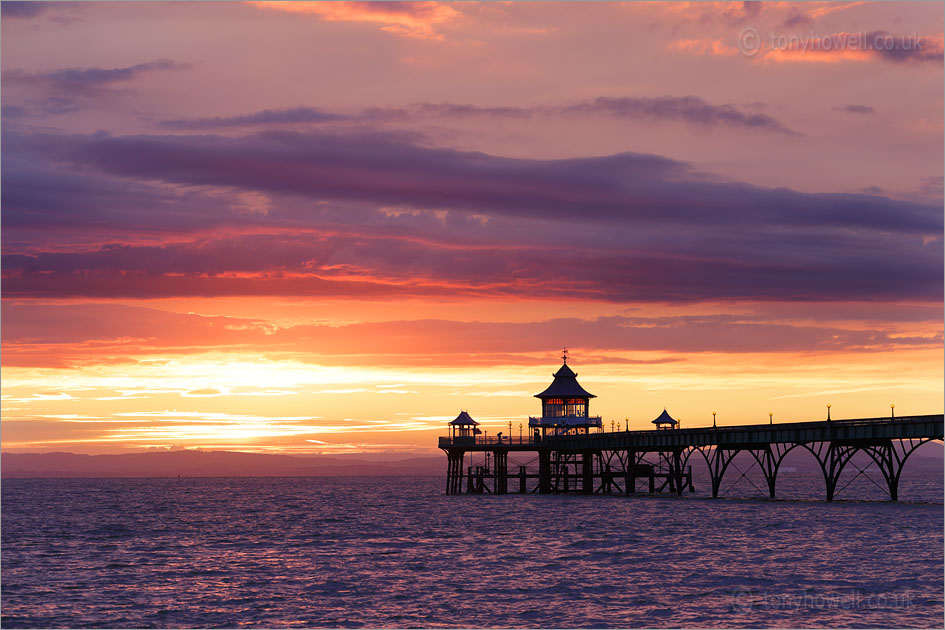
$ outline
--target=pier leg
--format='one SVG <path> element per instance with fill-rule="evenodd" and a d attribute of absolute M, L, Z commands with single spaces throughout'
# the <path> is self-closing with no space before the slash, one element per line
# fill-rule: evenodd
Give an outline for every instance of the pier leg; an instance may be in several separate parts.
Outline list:
<path fill-rule="evenodd" d="M 526 483 L 527 479 L 526 474 L 526 466 L 519 466 L 520 488 L 519 490 L 521 494 L 526 494 L 527 490 L 527 486 Z"/>
<path fill-rule="evenodd" d="M 886 481 L 891 501 L 898 501 L 898 486 L 904 465 L 909 456 L 920 446 L 933 438 L 906 438 L 890 439 L 879 445 L 862 449 L 868 453 L 878 465 Z"/>
<path fill-rule="evenodd" d="M 625 494 L 630 494 L 635 493 L 635 484 L 636 480 L 635 475 L 636 457 L 634 451 L 628 451 L 626 455 L 626 462 L 624 474 L 625 480 Z"/>
<path fill-rule="evenodd" d="M 452 494 L 453 471 L 454 461 L 452 456 L 448 453 L 448 469 L 447 473 L 446 494 Z"/>
<path fill-rule="evenodd" d="M 833 501 L 836 491 L 836 487 L 840 476 L 846 464 L 859 447 L 838 445 L 830 442 L 826 449 L 825 458 L 820 461 L 824 475 L 826 490 L 826 501 Z M 818 450 L 818 454 L 823 452 L 823 446 Z"/>
<path fill-rule="evenodd" d="M 539 493 L 543 494 L 547 494 L 551 492 L 551 469 L 550 452 L 546 450 L 539 451 Z"/>
<path fill-rule="evenodd" d="M 833 500 L 835 493 L 836 487 L 842 467 L 835 446 L 831 443 L 827 451 L 827 458 L 825 479 L 826 491 L 826 499 L 828 502 Z"/>
<path fill-rule="evenodd" d="M 709 465 L 712 487 L 712 498 L 718 498 L 722 481 L 725 473 L 729 465 L 739 451 L 737 450 L 731 450 L 727 451 L 721 448 L 717 447 L 713 451 L 712 456 L 706 459 Z"/>
<path fill-rule="evenodd" d="M 766 465 L 763 469 L 766 475 L 766 479 L 768 483 L 769 495 L 772 499 L 776 497 L 776 484 L 777 472 L 779 467 L 779 463 L 772 452 L 770 445 L 769 445 L 765 452 L 765 457 Z"/>
<path fill-rule="evenodd" d="M 495 494 L 506 494 L 508 490 L 507 481 L 508 472 L 507 471 L 507 451 L 494 451 L 495 473 Z"/>
<path fill-rule="evenodd" d="M 447 494 L 460 494 L 462 491 L 462 481 L 464 452 L 452 450 L 448 452 L 448 464 L 447 483 L 446 490 Z"/>
<path fill-rule="evenodd" d="M 583 459 L 582 492 L 585 494 L 594 494 L 593 462 L 593 455 L 590 453 L 585 453 L 582 455 Z"/>
<path fill-rule="evenodd" d="M 864 449 L 877 464 L 885 479 L 891 501 L 897 501 L 898 497 L 898 484 L 902 467 L 903 460 L 900 459 L 896 450 L 891 439 L 882 444 Z"/>
<path fill-rule="evenodd" d="M 681 455 L 681 451 L 676 449 L 666 458 L 668 465 L 668 476 L 669 491 L 681 495 L 684 489 L 683 484 L 683 475 Z"/>
<path fill-rule="evenodd" d="M 471 494 L 475 492 L 474 477 L 472 471 L 472 465 L 467 468 L 467 493 Z"/>
<path fill-rule="evenodd" d="M 710 465 L 710 472 L 712 488 L 712 498 L 718 498 L 722 478 L 722 474 L 724 474 L 724 467 L 721 466 L 721 461 L 722 457 L 720 449 L 716 448 L 714 450 Z"/>
<path fill-rule="evenodd" d="M 896 452 L 891 442 L 883 448 L 883 458 L 887 463 L 886 467 L 889 473 L 885 474 L 891 501 L 898 501 L 898 485 L 902 468 L 904 461 L 897 461 Z"/>
<path fill-rule="evenodd" d="M 462 471 L 461 467 L 462 465 L 461 461 L 457 463 L 455 456 L 450 456 L 449 459 L 450 468 L 448 482 L 448 493 L 453 494 L 457 494 L 459 489 L 458 487 L 457 478 L 461 477 Z"/>
<path fill-rule="evenodd" d="M 890 495 L 890 501 L 898 501 L 898 483 L 899 479 L 897 475 L 896 477 L 891 477 L 887 479 L 887 483 Z"/>

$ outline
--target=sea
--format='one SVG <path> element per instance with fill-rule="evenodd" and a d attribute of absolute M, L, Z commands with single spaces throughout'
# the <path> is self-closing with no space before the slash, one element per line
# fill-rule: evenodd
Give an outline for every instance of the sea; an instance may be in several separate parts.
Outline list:
<path fill-rule="evenodd" d="M 898 503 L 886 501 L 881 487 L 859 478 L 832 503 L 823 501 L 823 480 L 818 475 L 783 473 L 779 479 L 779 500 L 764 499 L 750 478 L 737 479 L 724 498 L 710 499 L 706 479 L 696 479 L 696 492 L 679 496 L 445 495 L 445 477 L 54 479 L 6 479 L 2 481 L 1 624 L 5 628 L 56 627 L 163 628 L 193 627 L 558 628 L 870 627 L 922 628 L 943 627 L 943 474 L 905 471 Z"/>

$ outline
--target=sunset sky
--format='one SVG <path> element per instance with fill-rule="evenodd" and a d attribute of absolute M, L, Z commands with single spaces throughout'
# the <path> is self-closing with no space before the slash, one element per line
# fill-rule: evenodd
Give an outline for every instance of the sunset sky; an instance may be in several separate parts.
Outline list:
<path fill-rule="evenodd" d="M 597 415 L 644 429 L 665 407 L 686 426 L 750 423 L 823 419 L 829 402 L 835 418 L 918 414 L 943 410 L 943 5 L 939 3 L 447 3 L 425 2 L 2 3 L 2 444 L 4 451 L 126 452 L 180 447 L 295 453 L 432 452 L 448 421 L 464 408 L 492 435 L 541 412 L 534 394 L 548 386 L 564 346 Z"/>

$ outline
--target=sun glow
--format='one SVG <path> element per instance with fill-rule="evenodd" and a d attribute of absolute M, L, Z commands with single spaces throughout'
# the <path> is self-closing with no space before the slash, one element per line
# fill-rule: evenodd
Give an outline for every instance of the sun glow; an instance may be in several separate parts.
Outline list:
<path fill-rule="evenodd" d="M 286 358 L 210 352 L 172 355 L 151 355 L 129 363 L 93 363 L 64 369 L 13 367 L 4 369 L 3 406 L 4 448 L 9 450 L 62 449 L 91 452 L 167 447 L 209 447 L 266 452 L 351 452 L 376 449 L 375 444 L 432 451 L 436 438 L 458 408 L 468 408 L 486 432 L 497 432 L 537 411 L 533 393 L 543 390 L 555 365 L 538 355 L 528 364 L 441 367 L 338 365 L 328 366 Z M 774 406 L 781 420 L 817 418 L 826 396 L 835 402 L 837 414 L 847 417 L 883 415 L 889 397 L 908 401 L 915 414 L 931 408 L 943 374 L 923 368 L 942 352 L 931 350 L 876 354 L 853 361 L 851 355 L 809 357 L 763 353 L 732 355 L 705 352 L 697 357 L 663 353 L 626 355 L 631 363 L 615 361 L 620 353 L 606 352 L 607 359 L 595 359 L 595 352 L 575 350 L 571 357 L 584 385 L 599 397 L 591 402 L 594 415 L 630 419 L 630 427 L 645 427 L 664 405 L 693 425 L 711 423 L 711 408 L 716 407 L 730 424 L 756 422 Z"/>

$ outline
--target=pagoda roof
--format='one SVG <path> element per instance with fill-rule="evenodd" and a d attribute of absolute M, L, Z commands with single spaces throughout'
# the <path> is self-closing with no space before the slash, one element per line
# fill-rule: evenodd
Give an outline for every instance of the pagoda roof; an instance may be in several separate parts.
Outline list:
<path fill-rule="evenodd" d="M 475 426 L 479 424 L 478 422 L 471 418 L 471 416 L 464 410 L 453 420 L 448 424 L 455 426 Z"/>
<path fill-rule="evenodd" d="M 577 375 L 565 362 L 554 375 L 554 379 L 550 386 L 540 393 L 534 396 L 538 398 L 576 397 L 581 398 L 594 398 L 596 396 L 586 391 L 577 381 Z"/>
<path fill-rule="evenodd" d="M 677 421 L 671 417 L 668 413 L 665 408 L 662 412 L 657 418 L 652 421 L 653 424 L 669 424 L 676 425 Z"/>

